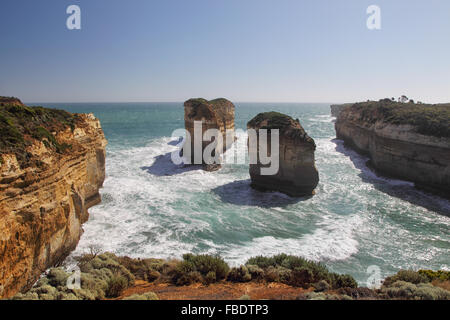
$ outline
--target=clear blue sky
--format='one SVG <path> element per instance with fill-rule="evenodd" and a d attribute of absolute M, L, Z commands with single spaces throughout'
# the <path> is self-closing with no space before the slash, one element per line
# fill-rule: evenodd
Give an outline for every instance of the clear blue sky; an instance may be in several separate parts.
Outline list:
<path fill-rule="evenodd" d="M 158 0 L 68 0 L 0 0 L 0 95 L 15 95 L 27 102 L 183 101 L 191 97 L 201 96 L 207 98 L 226 97 L 234 101 L 305 102 L 343 102 L 406 95 L 425 102 L 450 102 L 450 0 L 304 0 Z M 66 7 L 74 3 L 81 7 L 82 30 L 71 31 L 66 28 Z M 366 28 L 366 8 L 374 3 L 381 7 L 382 30 L 371 31 Z"/>

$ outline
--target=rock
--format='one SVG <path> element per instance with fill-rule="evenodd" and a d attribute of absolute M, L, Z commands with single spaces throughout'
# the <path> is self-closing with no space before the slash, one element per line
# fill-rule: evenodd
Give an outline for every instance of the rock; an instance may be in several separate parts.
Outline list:
<path fill-rule="evenodd" d="M 223 143 L 219 144 L 215 147 L 215 156 L 221 154 L 232 145 L 235 139 L 234 127 L 235 107 L 229 100 L 222 98 L 209 101 L 201 98 L 196 99 L 190 99 L 184 103 L 185 115 L 185 127 L 191 136 L 191 141 L 186 143 L 191 144 L 191 155 L 184 154 L 191 160 L 191 164 L 195 164 L 194 151 L 194 139 L 198 138 L 202 143 L 201 153 L 212 141 L 203 141 L 202 137 L 206 130 L 211 129 L 218 129 L 222 133 Z M 201 137 L 196 137 L 194 130 L 194 121 L 201 121 L 202 125 Z M 211 164 L 207 166 L 202 156 L 201 163 L 195 163 L 198 164 L 205 164 L 204 169 L 212 171 L 217 170 L 220 166 L 220 164 Z"/>
<path fill-rule="evenodd" d="M 343 140 L 347 146 L 352 147 L 357 151 L 370 157 L 370 166 L 379 173 L 384 175 L 414 182 L 416 186 L 439 194 L 445 197 L 450 197 L 450 105 L 427 105 L 398 103 L 385 99 L 377 102 L 373 101 L 355 104 L 342 110 L 339 115 L 335 124 L 337 138 Z"/>
<path fill-rule="evenodd" d="M 298 119 L 295 120 L 288 116 L 277 112 L 261 113 L 248 122 L 247 128 L 256 130 L 263 129 L 279 129 L 279 169 L 277 174 L 273 175 L 261 175 L 261 167 L 264 167 L 259 161 L 255 164 L 250 164 L 251 186 L 257 189 L 266 190 L 279 191 L 294 197 L 301 196 L 312 195 L 319 181 L 319 177 L 318 172 L 315 166 L 315 159 L 314 154 L 316 147 L 314 140 L 310 138 L 300 124 Z M 268 140 L 270 140 L 270 134 L 268 133 Z"/>
<path fill-rule="evenodd" d="M 0 284 L 3 289 L 0 293 L 0 298 L 6 298 L 31 287 L 43 271 L 60 262 L 75 248 L 82 233 L 82 224 L 88 220 L 88 208 L 100 202 L 99 190 L 105 178 L 105 148 L 107 143 L 99 122 L 92 114 L 73 115 L 63 111 L 41 108 L 23 107 L 23 109 L 13 109 L 22 120 L 26 119 L 28 129 L 34 132 L 32 137 L 20 134 L 24 129 L 14 117 L 14 113 L 8 112 L 6 106 L 0 106 L 1 115 L 9 119 L 8 124 L 19 138 L 14 146 L 10 137 L 1 135 L 0 141 L 9 143 L 0 143 L 0 229 Z M 59 120 L 62 116 L 73 122 L 69 125 Z M 21 158 L 24 153 L 28 156 Z M 39 136 L 38 132 L 45 133 Z"/>
<path fill-rule="evenodd" d="M 331 115 L 334 117 L 338 117 L 339 114 L 345 107 L 353 105 L 350 103 L 347 104 L 339 104 L 331 105 L 330 107 L 331 111 Z"/>
<path fill-rule="evenodd" d="M 20 99 L 13 97 L 6 97 L 0 96 L 0 106 L 10 105 L 17 106 L 24 106 Z"/>

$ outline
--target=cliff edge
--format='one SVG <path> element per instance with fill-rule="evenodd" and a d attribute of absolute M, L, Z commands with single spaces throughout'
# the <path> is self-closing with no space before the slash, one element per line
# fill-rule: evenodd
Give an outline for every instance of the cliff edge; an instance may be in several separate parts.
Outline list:
<path fill-rule="evenodd" d="M 335 124 L 337 138 L 344 140 L 346 144 L 360 152 L 369 156 L 371 160 L 371 166 L 379 172 L 386 175 L 414 182 L 416 186 L 449 197 L 450 193 L 450 104 L 440 104 L 432 105 L 394 102 L 389 99 L 385 99 L 377 102 L 372 101 L 354 104 L 341 110 Z"/>
<path fill-rule="evenodd" d="M 9 99 L 0 99 L 0 263 L 0 298 L 8 297 L 30 288 L 44 270 L 61 262 L 76 246 L 82 233 L 82 223 L 88 220 L 88 208 L 100 202 L 99 189 L 102 185 L 105 177 L 105 148 L 107 143 L 99 122 L 92 114 L 72 114 L 65 111 L 36 107 L 27 107 L 18 100 L 11 104 Z"/>

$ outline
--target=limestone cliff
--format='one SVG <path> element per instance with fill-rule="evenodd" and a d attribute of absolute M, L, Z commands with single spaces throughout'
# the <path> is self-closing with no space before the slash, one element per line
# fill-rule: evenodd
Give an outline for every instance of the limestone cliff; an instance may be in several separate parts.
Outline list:
<path fill-rule="evenodd" d="M 259 161 L 259 156 L 257 164 L 250 164 L 249 170 L 252 182 L 252 187 L 263 190 L 271 190 L 283 192 L 291 196 L 302 196 L 314 194 L 314 190 L 318 184 L 319 178 L 318 172 L 315 166 L 315 158 L 314 154 L 316 147 L 314 140 L 310 138 L 300 124 L 298 119 L 295 120 L 288 116 L 277 112 L 261 113 L 248 122 L 247 129 L 254 129 L 258 132 L 261 129 L 279 129 L 279 169 L 277 174 L 273 175 L 261 175 L 260 169 L 263 165 Z M 270 131 L 268 134 L 268 142 L 270 142 Z M 268 150 L 270 150 L 270 144 L 268 144 Z"/>
<path fill-rule="evenodd" d="M 331 111 L 331 115 L 334 117 L 338 117 L 339 114 L 345 107 L 353 105 L 349 103 L 347 104 L 335 104 L 330 106 Z"/>
<path fill-rule="evenodd" d="M 203 136 L 208 129 L 218 129 L 222 134 L 222 143 L 217 143 L 215 150 L 215 154 L 221 154 L 228 148 L 231 146 L 235 139 L 235 135 L 234 131 L 235 127 L 234 121 L 235 117 L 235 106 L 227 99 L 221 98 L 209 101 L 201 98 L 196 99 L 190 99 L 184 103 L 184 109 L 185 113 L 184 117 L 186 130 L 190 133 L 191 140 L 187 142 L 191 145 L 191 155 L 184 155 L 191 159 L 191 164 L 196 164 L 194 150 L 194 139 L 199 139 L 202 143 L 201 153 L 212 141 L 203 141 Z M 195 133 L 194 126 L 195 121 L 200 121 L 202 124 L 202 130 L 200 135 Z M 216 168 L 219 166 L 205 166 L 205 169 Z M 205 164 L 204 159 L 202 159 L 202 163 Z"/>
<path fill-rule="evenodd" d="M 437 192 L 448 197 L 450 193 L 450 105 L 428 105 L 408 103 L 409 104 L 398 103 L 385 99 L 378 102 L 357 103 L 341 111 L 335 124 L 337 138 L 344 140 L 346 144 L 369 156 L 371 166 L 380 173 L 390 176 L 414 182 L 418 187 Z"/>
<path fill-rule="evenodd" d="M 29 288 L 44 270 L 62 261 L 76 246 L 82 233 L 82 223 L 88 220 L 88 208 L 100 202 L 99 190 L 105 178 L 105 151 L 106 141 L 99 122 L 92 114 L 71 114 L 64 111 L 35 107 L 28 107 L 17 104 L 6 104 L 0 107 L 0 289 L 0 298 L 4 298 Z"/>

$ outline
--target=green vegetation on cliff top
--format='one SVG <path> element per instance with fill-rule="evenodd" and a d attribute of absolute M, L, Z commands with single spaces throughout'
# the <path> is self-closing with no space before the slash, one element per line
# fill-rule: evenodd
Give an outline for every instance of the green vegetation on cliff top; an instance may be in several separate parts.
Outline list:
<path fill-rule="evenodd" d="M 77 120 L 77 116 L 65 111 L 40 107 L 30 107 L 18 104 L 0 104 L 0 154 L 14 153 L 21 164 L 26 164 L 31 155 L 26 152 L 26 147 L 32 144 L 33 140 L 38 140 L 43 141 L 46 146 L 55 150 L 59 153 L 63 153 L 70 145 L 58 143 L 52 132 L 63 130 L 69 127 L 73 130 Z"/>
<path fill-rule="evenodd" d="M 415 103 L 411 101 L 407 103 L 396 102 L 389 99 L 384 99 L 379 101 L 371 101 L 353 104 L 350 108 L 357 111 L 360 115 L 360 120 L 371 123 L 379 121 L 400 125 L 410 125 L 415 127 L 417 132 L 421 134 L 439 137 L 450 137 L 450 104 L 425 104 Z"/>
<path fill-rule="evenodd" d="M 260 256 L 251 258 L 245 264 L 231 269 L 226 262 L 218 256 L 185 254 L 183 260 L 137 259 L 126 257 L 119 257 L 111 253 L 98 253 L 92 252 L 77 258 L 81 274 L 81 288 L 69 289 L 66 284 L 70 274 L 61 268 L 52 268 L 26 293 L 16 295 L 13 300 L 94 300 L 120 297 L 127 288 L 134 285 L 136 280 L 159 283 L 167 283 L 179 286 L 201 283 L 207 285 L 217 282 L 240 283 L 253 281 L 258 282 L 277 282 L 296 287 L 314 288 L 314 292 L 299 295 L 298 299 L 396 299 L 433 300 L 450 299 L 449 283 L 450 272 L 423 270 L 417 271 L 403 270 L 385 280 L 381 289 L 360 288 L 351 276 L 332 273 L 323 265 L 300 257 L 281 254 L 271 257 Z M 147 300 L 159 299 L 155 294 L 148 292 L 141 296 L 131 296 L 126 299 Z"/>
<path fill-rule="evenodd" d="M 275 111 L 260 113 L 257 115 L 247 123 L 247 128 L 268 129 L 279 129 L 281 134 L 292 138 L 297 139 L 314 144 L 314 140 L 310 137 L 308 135 L 301 125 L 298 119 L 294 120 L 293 118 L 289 116 Z"/>

